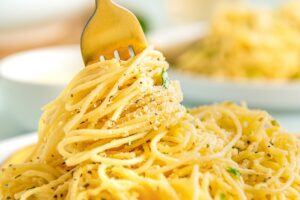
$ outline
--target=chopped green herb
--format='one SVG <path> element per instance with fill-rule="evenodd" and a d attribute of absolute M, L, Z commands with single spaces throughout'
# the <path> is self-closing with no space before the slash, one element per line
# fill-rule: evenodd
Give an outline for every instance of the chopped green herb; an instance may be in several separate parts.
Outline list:
<path fill-rule="evenodd" d="M 112 169 L 113 165 L 109 165 L 108 167 L 107 165 L 107 169 Z"/>
<path fill-rule="evenodd" d="M 220 200 L 226 200 L 226 197 L 224 193 L 221 193 L 220 196 Z"/>
<path fill-rule="evenodd" d="M 247 69 L 246 72 L 246 76 L 250 78 L 260 77 L 262 73 L 261 74 L 260 70 L 255 69 L 251 68 L 252 69 Z"/>
<path fill-rule="evenodd" d="M 167 89 L 169 86 L 169 79 L 167 71 L 164 69 L 163 68 L 162 75 L 162 86 Z"/>
<path fill-rule="evenodd" d="M 227 171 L 237 177 L 240 177 L 241 174 L 240 173 L 238 170 L 231 167 L 229 167 L 228 166 Z"/>
<path fill-rule="evenodd" d="M 218 52 L 214 49 L 208 49 L 205 53 L 208 58 L 210 58 L 214 57 L 217 53 Z"/>
<path fill-rule="evenodd" d="M 273 126 L 279 126 L 279 124 L 276 120 L 272 120 L 271 123 Z"/>
<path fill-rule="evenodd" d="M 141 15 L 135 13 L 140 24 L 142 28 L 145 33 L 149 32 L 150 28 L 149 23 L 150 25 L 149 21 L 145 16 Z"/>

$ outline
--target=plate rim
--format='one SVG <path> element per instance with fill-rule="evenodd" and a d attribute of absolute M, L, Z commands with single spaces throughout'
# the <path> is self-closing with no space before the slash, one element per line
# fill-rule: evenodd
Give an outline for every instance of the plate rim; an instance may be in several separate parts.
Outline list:
<path fill-rule="evenodd" d="M 33 143 L 37 142 L 38 138 L 38 135 L 36 131 L 34 132 L 27 133 L 20 135 L 5 139 L 1 141 L 0 142 L 0 163 L 3 161 L 10 155 L 15 151 L 27 145 L 33 144 Z"/>

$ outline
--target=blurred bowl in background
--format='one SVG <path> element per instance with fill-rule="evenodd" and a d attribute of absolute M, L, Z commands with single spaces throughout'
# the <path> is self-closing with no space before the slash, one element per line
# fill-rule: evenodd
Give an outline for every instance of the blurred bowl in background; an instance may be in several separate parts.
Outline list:
<path fill-rule="evenodd" d="M 69 46 L 59 46 L 46 48 L 36 49 L 15 54 L 3 59 L 0 65 L 0 76 L 1 80 L 0 85 L 3 110 L 11 115 L 23 130 L 36 130 L 38 127 L 38 120 L 41 114 L 41 108 L 50 101 L 55 99 L 65 86 L 84 65 L 82 61 L 79 45 L 71 45 Z"/>

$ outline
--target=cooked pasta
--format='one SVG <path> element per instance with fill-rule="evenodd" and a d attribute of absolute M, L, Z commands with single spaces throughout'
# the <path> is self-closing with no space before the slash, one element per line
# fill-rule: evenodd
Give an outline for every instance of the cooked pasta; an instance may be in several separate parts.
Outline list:
<path fill-rule="evenodd" d="M 300 79 L 300 19 L 299 12 L 300 4 L 299 3 L 289 3 L 275 10 L 247 8 L 243 7 L 225 8 L 218 10 L 212 20 L 210 27 L 210 31 L 200 40 L 193 45 L 176 60 L 175 64 L 178 69 L 188 72 L 194 72 L 206 76 L 229 79 L 248 79 L 291 80 Z"/>
<path fill-rule="evenodd" d="M 178 81 L 168 81 L 167 71 L 168 65 L 161 53 L 150 48 L 128 61 L 106 60 L 86 67 L 70 83 L 56 100 L 46 106 L 39 125 L 39 140 L 32 155 L 24 163 L 11 165 L 0 171 L 0 199 L 18 199 L 22 200 L 51 199 L 88 200 L 131 199 L 222 199 L 299 199 L 300 185 L 299 163 L 300 143 L 296 136 L 283 132 L 278 123 L 264 111 L 250 110 L 244 105 L 240 106 L 229 102 L 192 109 L 187 109 L 181 105 L 182 95 Z"/>

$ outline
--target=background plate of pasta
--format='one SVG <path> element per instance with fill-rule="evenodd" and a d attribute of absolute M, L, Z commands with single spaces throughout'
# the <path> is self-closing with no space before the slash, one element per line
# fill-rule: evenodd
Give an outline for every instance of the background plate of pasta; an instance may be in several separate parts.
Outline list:
<path fill-rule="evenodd" d="M 197 102 L 216 102 L 230 99 L 239 102 L 245 100 L 250 106 L 276 110 L 300 110 L 300 28 L 299 3 L 289 3 L 275 9 L 260 9 L 241 6 L 221 8 L 216 11 L 210 22 L 178 27 L 157 32 L 150 35 L 150 41 L 165 54 L 172 67 L 170 75 L 181 81 L 186 102 L 190 104 Z M 283 98 L 291 95 L 294 98 Z"/>

